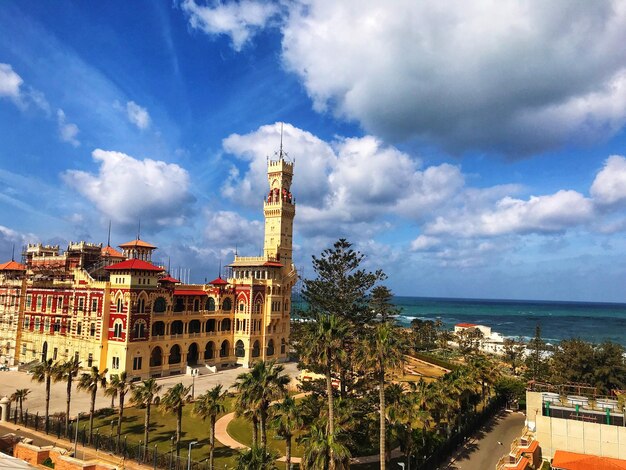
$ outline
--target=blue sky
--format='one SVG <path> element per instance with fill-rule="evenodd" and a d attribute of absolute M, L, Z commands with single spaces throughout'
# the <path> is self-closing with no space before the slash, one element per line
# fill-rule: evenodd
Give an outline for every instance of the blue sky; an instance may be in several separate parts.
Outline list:
<path fill-rule="evenodd" d="M 0 15 L 0 259 L 10 258 L 12 246 L 37 241 L 66 245 L 69 240 L 105 242 L 110 219 L 114 244 L 133 239 L 140 218 L 143 238 L 160 246 L 156 257 L 190 269 L 192 281 L 213 277 L 234 252 L 257 255 L 262 248 L 262 198 L 266 191 L 265 160 L 278 149 L 282 121 L 285 149 L 297 163 L 293 192 L 296 198 L 295 257 L 305 276 L 310 276 L 310 257 L 344 236 L 366 255 L 368 268 L 381 268 L 389 275 L 388 284 L 399 295 L 565 300 L 626 301 L 626 129 L 626 1 L 620 0 L 588 2 L 516 0 L 458 2 L 435 0 L 355 1 L 143 1 L 131 2 L 1 2 Z"/>

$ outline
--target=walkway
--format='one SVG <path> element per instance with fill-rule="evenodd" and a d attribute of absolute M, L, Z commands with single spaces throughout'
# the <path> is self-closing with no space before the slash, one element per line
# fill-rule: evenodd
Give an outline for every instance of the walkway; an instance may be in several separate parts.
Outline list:
<path fill-rule="evenodd" d="M 245 449 L 250 448 L 231 437 L 227 430 L 229 424 L 235 417 L 235 413 L 233 412 L 225 415 L 216 422 L 215 434 L 215 438 L 224 445 L 238 450 Z M 351 459 L 351 464 L 365 464 L 374 463 L 379 461 L 379 454 L 359 457 L 355 457 Z M 400 457 L 402 454 L 399 448 L 392 450 L 391 457 L 394 458 Z M 301 457 L 292 457 L 292 463 L 301 463 Z M 284 462 L 286 460 L 285 455 L 277 460 Z"/>

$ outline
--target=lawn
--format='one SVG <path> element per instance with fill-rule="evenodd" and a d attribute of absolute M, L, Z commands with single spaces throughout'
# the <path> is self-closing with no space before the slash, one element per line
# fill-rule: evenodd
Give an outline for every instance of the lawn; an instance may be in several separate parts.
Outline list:
<path fill-rule="evenodd" d="M 183 409 L 182 430 L 180 449 L 180 457 L 186 457 L 189 443 L 194 440 L 198 440 L 198 444 L 194 445 L 192 451 L 192 459 L 198 461 L 208 458 L 209 454 L 209 434 L 208 423 L 191 413 L 193 405 L 189 404 Z M 150 444 L 152 448 L 156 444 L 159 451 L 167 453 L 171 451 L 171 439 L 175 432 L 176 426 L 176 417 L 172 414 L 166 414 L 153 407 L 151 414 Z M 124 409 L 124 418 L 122 426 L 122 438 L 127 435 L 128 443 L 137 443 L 143 439 L 144 425 L 144 414 L 145 410 L 134 407 Z M 235 464 L 237 454 L 236 450 L 224 446 L 217 440 L 214 454 L 216 468 L 232 468 Z M 101 435 L 110 435 L 116 432 L 117 413 L 104 417 L 97 417 L 94 421 L 94 432 L 98 431 Z M 232 409 L 233 399 L 229 399 L 226 406 L 229 413 Z M 114 421 L 113 429 L 110 423 Z"/>
<path fill-rule="evenodd" d="M 251 423 L 243 418 L 234 418 L 229 424 L 227 430 L 230 436 L 239 442 L 250 446 L 252 441 L 252 428 Z M 267 443 L 269 450 L 283 456 L 285 455 L 286 449 L 285 440 L 278 438 L 272 429 L 268 429 L 267 436 Z M 301 433 L 297 433 L 292 439 L 292 456 L 297 457 L 301 457 L 303 454 L 304 448 L 296 444 L 296 437 Z"/>

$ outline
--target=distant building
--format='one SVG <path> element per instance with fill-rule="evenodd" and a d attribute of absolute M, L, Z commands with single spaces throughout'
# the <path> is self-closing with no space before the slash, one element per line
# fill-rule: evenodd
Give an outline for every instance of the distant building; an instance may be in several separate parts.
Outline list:
<path fill-rule="evenodd" d="M 595 456 L 557 450 L 551 464 L 553 470 L 626 470 L 626 460 Z"/>
<path fill-rule="evenodd" d="M 241 257 L 236 255 L 226 280 L 219 277 L 208 283 L 184 285 L 151 261 L 155 246 L 138 238 L 120 246 L 121 252 L 109 246 L 84 242 L 70 243 L 66 251 L 61 253 L 59 246 L 28 244 L 23 255 L 23 264 L 13 260 L 0 265 L 0 364 L 14 365 L 49 359 L 56 361 L 79 360 L 83 367 L 97 366 L 114 374 L 125 370 L 134 379 L 181 374 L 198 367 L 220 368 L 240 364 L 247 366 L 260 359 L 287 359 L 290 330 L 291 291 L 298 277 L 292 259 L 292 239 L 295 202 L 290 191 L 294 164 L 286 161 L 282 149 L 277 160 L 268 160 L 269 193 L 264 201 L 265 233 L 263 257 Z"/>
<path fill-rule="evenodd" d="M 510 449 L 508 454 L 501 458 L 496 466 L 496 470 L 528 470 L 541 468 L 542 463 L 541 450 L 537 441 L 531 433 L 525 428 L 520 438 L 516 438 L 511 444 Z"/>
<path fill-rule="evenodd" d="M 483 325 L 470 323 L 459 323 L 454 326 L 454 333 L 457 334 L 469 330 L 479 330 L 482 336 L 479 341 L 479 349 L 484 352 L 493 354 L 502 355 L 504 352 L 504 339 L 500 333 L 492 331 L 491 327 Z"/>

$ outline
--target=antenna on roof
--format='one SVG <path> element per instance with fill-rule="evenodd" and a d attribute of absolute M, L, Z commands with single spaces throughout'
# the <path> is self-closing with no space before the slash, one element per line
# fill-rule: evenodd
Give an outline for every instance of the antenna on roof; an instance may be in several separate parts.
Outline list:
<path fill-rule="evenodd" d="M 140 240 L 140 233 L 141 227 L 140 218 L 138 221 L 138 225 L 137 240 Z"/>
<path fill-rule="evenodd" d="M 111 220 L 109 220 L 108 230 L 107 247 L 110 247 L 111 235 Z"/>
<path fill-rule="evenodd" d="M 170 272 L 171 264 L 171 256 L 168 256 L 168 275 L 172 275 L 170 274 L 171 270 Z"/>
<path fill-rule="evenodd" d="M 238 248 L 236 243 L 235 248 L 235 253 L 234 253 L 236 257 L 238 254 Z"/>
<path fill-rule="evenodd" d="M 218 278 L 221 278 L 221 266 L 222 268 L 221 257 L 219 260 L 219 265 Z"/>
<path fill-rule="evenodd" d="M 281 122 L 280 140 L 280 144 L 279 157 L 281 160 L 283 157 L 283 122 Z"/>
<path fill-rule="evenodd" d="M 13 243 L 12 248 L 12 256 L 11 261 L 15 261 L 14 257 L 15 251 L 15 243 Z"/>

